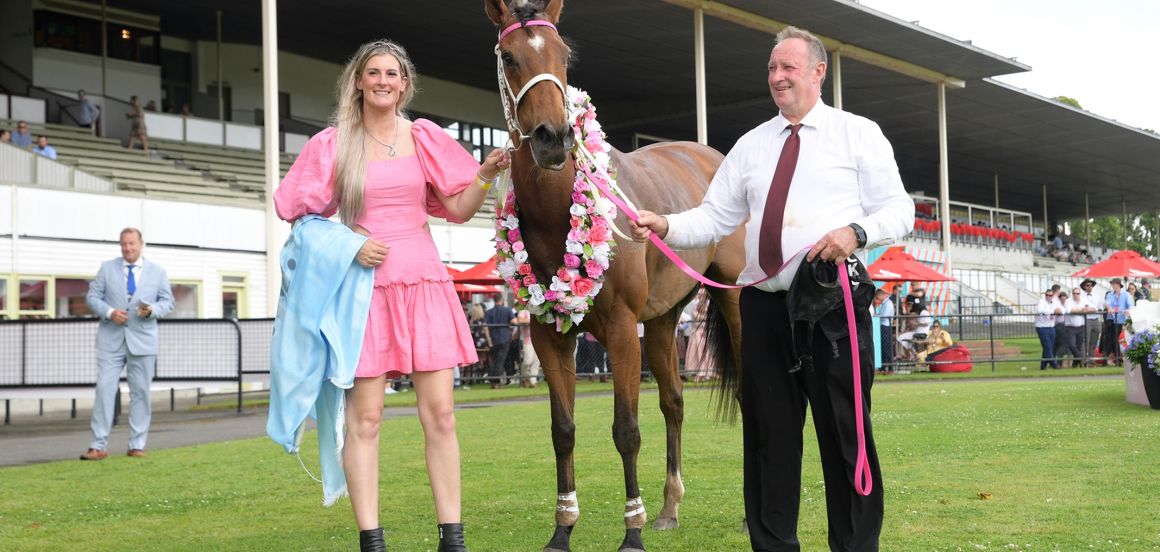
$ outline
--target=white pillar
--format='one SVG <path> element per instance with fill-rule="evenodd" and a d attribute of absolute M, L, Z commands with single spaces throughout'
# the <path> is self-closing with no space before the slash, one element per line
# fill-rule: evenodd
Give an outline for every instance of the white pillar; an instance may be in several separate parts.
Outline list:
<path fill-rule="evenodd" d="M 1050 238 L 1051 232 L 1049 228 L 1048 215 L 1048 203 L 1047 188 L 1046 184 L 1042 184 L 1042 206 L 1043 210 L 1044 234 L 1045 243 Z"/>
<path fill-rule="evenodd" d="M 283 238 L 288 230 L 285 224 L 277 218 L 273 203 L 273 194 L 280 180 L 280 158 L 278 84 L 278 60 L 276 0 L 262 0 L 262 14 L 263 36 L 262 43 L 264 122 L 266 230 L 266 316 L 271 317 L 275 315 L 281 283 L 279 256 Z M 221 89 L 219 80 L 219 95 Z"/>
<path fill-rule="evenodd" d="M 1090 215 L 1089 194 L 1085 190 L 1084 199 L 1084 203 L 1085 213 L 1084 217 L 1085 225 L 1085 235 L 1086 247 L 1090 254 L 1091 250 L 1091 220 Z"/>
<path fill-rule="evenodd" d="M 938 120 L 939 152 L 939 189 L 940 197 L 939 201 L 942 237 L 941 242 L 941 247 L 945 257 L 944 274 L 951 274 L 951 268 L 949 194 L 949 178 L 947 133 L 946 100 L 945 96 L 946 88 L 945 82 L 939 82 L 937 86 Z"/>
<path fill-rule="evenodd" d="M 1000 208 L 999 191 L 999 176 L 996 172 L 994 175 L 994 208 Z"/>
<path fill-rule="evenodd" d="M 831 54 L 831 58 L 832 68 L 831 72 L 833 99 L 833 107 L 840 110 L 843 109 L 841 70 L 841 50 L 834 50 Z"/>
<path fill-rule="evenodd" d="M 697 8 L 693 11 L 694 19 L 695 63 L 696 111 L 697 141 L 704 145 L 708 145 L 707 128 L 707 100 L 705 66 L 704 35 L 704 13 L 702 8 Z"/>

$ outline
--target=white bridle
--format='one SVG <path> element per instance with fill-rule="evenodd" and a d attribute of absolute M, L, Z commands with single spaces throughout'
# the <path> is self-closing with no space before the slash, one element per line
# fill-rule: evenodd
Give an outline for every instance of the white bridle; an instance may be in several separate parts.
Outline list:
<path fill-rule="evenodd" d="M 546 26 L 555 31 L 556 27 L 550 22 L 543 20 L 530 20 L 525 23 L 514 23 L 500 32 L 495 49 L 497 60 L 497 78 L 506 122 L 510 133 L 515 133 L 516 137 L 511 149 L 519 149 L 525 140 L 530 136 L 523 131 L 518 119 L 518 107 L 521 100 L 534 85 L 546 81 L 553 83 L 560 91 L 563 104 L 566 112 L 567 96 L 564 86 L 556 76 L 550 73 L 540 73 L 528 80 L 521 88 L 518 93 L 514 92 L 506 76 L 499 42 L 512 31 L 518 28 L 529 26 Z"/>

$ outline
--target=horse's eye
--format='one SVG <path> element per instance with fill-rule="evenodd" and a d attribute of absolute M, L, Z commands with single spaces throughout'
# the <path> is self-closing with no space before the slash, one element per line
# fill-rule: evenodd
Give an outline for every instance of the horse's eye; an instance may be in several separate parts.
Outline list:
<path fill-rule="evenodd" d="M 501 58 L 506 66 L 514 66 L 515 62 L 514 58 L 510 52 L 504 52 L 501 54 Z"/>

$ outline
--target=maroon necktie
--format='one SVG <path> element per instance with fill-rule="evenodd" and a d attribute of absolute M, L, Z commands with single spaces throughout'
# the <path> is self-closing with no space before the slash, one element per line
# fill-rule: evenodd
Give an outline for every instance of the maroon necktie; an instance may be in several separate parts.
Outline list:
<path fill-rule="evenodd" d="M 783 264 L 781 236 L 784 212 L 788 194 L 797 163 L 800 147 L 799 124 L 787 126 L 791 133 L 784 143 L 775 171 L 767 198 L 759 235 L 759 264 L 766 276 L 773 275 Z"/>

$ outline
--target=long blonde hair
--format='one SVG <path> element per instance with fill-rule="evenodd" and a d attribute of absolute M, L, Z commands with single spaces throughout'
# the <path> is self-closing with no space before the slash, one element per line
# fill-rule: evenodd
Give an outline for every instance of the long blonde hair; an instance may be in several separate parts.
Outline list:
<path fill-rule="evenodd" d="M 352 228 L 364 209 L 364 194 L 367 158 L 366 147 L 366 134 L 363 115 L 363 93 L 356 85 L 371 58 L 381 55 L 391 55 L 398 61 L 405 81 L 405 87 L 396 105 L 397 115 L 405 117 L 405 110 L 413 98 L 416 90 L 416 75 L 413 63 L 402 46 L 392 41 L 383 39 L 364 44 L 347 63 L 337 83 L 336 90 L 338 104 L 330 122 L 337 130 L 335 198 L 339 206 L 339 215 L 344 224 Z"/>

